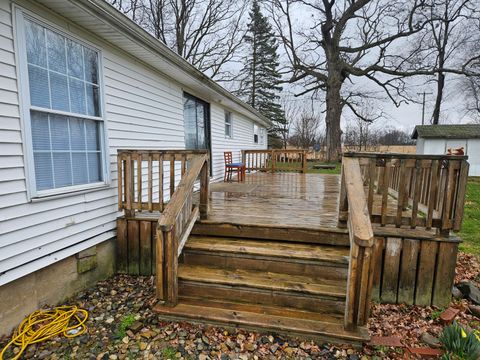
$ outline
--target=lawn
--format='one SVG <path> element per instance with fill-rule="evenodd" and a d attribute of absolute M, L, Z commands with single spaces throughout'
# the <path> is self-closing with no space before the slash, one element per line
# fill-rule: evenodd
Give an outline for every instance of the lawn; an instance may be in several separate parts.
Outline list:
<path fill-rule="evenodd" d="M 332 174 L 340 174 L 341 172 L 341 163 L 332 163 L 314 162 L 308 161 L 307 164 L 308 170 L 307 168 L 307 173 Z M 279 169 L 300 168 L 301 168 L 302 164 L 301 162 L 283 163 L 279 162 L 275 165 L 277 169 Z M 327 165 L 333 164 L 331 165 L 335 165 L 335 169 L 313 169 L 313 166 L 318 164 Z"/>
<path fill-rule="evenodd" d="M 459 234 L 463 241 L 463 242 L 460 246 L 460 250 L 480 257 L 480 177 L 470 177 L 468 182 L 467 189 L 464 217 L 462 228 Z"/>

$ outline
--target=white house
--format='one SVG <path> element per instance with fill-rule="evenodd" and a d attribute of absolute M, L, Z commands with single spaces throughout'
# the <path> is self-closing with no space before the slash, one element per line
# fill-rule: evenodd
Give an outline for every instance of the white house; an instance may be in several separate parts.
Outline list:
<path fill-rule="evenodd" d="M 454 149 L 463 147 L 465 155 L 469 156 L 468 162 L 470 163 L 469 176 L 480 176 L 480 124 L 448 124 L 446 125 L 420 125 L 415 127 L 412 136 L 413 139 L 417 139 L 416 150 L 417 154 L 446 154 L 449 148 Z"/>
<path fill-rule="evenodd" d="M 222 178 L 224 166 L 223 151 L 232 151 L 239 160 L 241 149 L 267 148 L 266 130 L 271 122 L 196 69 L 103 0 L 0 0 L 0 324 L 0 334 L 6 331 L 29 310 L 33 310 L 43 302 L 53 302 L 77 289 L 79 281 L 72 285 L 71 280 L 80 276 L 67 265 L 52 266 L 95 246 L 99 255 L 96 260 L 100 264 L 107 256 L 101 249 L 115 237 L 117 210 L 116 185 L 116 154 L 118 148 L 149 149 L 164 149 L 205 148 L 211 150 L 213 179 Z M 43 294 L 40 286 L 50 289 L 50 295 Z M 86 286 L 92 276 L 79 282 Z M 49 266 L 40 276 L 32 275 Z"/>

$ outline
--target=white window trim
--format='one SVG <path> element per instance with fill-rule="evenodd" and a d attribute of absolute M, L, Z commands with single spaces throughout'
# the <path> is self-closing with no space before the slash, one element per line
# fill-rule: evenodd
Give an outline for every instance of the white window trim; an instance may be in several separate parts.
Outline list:
<path fill-rule="evenodd" d="M 82 192 L 89 192 L 96 189 L 106 188 L 110 186 L 109 152 L 105 103 L 103 67 L 103 53 L 97 46 L 70 32 L 15 4 L 11 7 L 15 14 L 14 21 L 14 46 L 16 57 L 17 76 L 19 85 L 18 94 L 21 117 L 23 150 L 25 162 L 25 170 L 27 189 L 27 197 L 29 201 L 38 200 L 45 198 L 56 198 L 60 195 Z M 93 183 L 69 186 L 60 188 L 37 191 L 36 187 L 35 172 L 31 131 L 31 121 L 30 110 L 36 110 L 63 115 L 72 116 L 72 113 L 49 109 L 45 109 L 31 106 L 29 86 L 26 44 L 25 37 L 25 18 L 29 18 L 47 28 L 65 37 L 88 47 L 97 52 L 98 56 L 98 76 L 101 112 L 100 117 L 78 114 L 79 118 L 95 120 L 101 122 L 100 144 L 101 148 L 101 161 L 103 172 L 103 181 Z"/>
<path fill-rule="evenodd" d="M 265 145 L 266 133 L 265 128 L 261 127 L 260 126 L 259 131 L 260 137 L 259 142 L 261 145 Z"/>
<path fill-rule="evenodd" d="M 226 115 L 229 114 L 230 122 L 230 133 L 229 135 L 225 134 L 225 138 L 228 139 L 233 139 L 233 114 L 231 111 L 225 110 L 224 111 L 224 130 L 225 128 L 227 123 L 226 120 Z"/>
<path fill-rule="evenodd" d="M 253 143 L 256 144 L 260 144 L 260 127 L 255 123 L 253 123 Z M 255 135 L 257 135 L 257 141 L 255 141 Z M 256 132 L 255 133 L 255 128 L 258 131 Z"/>

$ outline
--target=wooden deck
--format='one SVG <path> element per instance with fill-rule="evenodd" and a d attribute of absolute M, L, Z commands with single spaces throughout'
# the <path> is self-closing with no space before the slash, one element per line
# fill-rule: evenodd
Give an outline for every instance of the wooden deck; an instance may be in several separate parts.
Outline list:
<path fill-rule="evenodd" d="M 226 326 L 235 326 L 358 345 L 369 338 L 366 329 L 371 297 L 380 302 L 443 306 L 450 302 L 458 240 L 449 232 L 461 228 L 468 162 L 463 157 L 387 154 L 345 154 L 342 163 L 342 175 L 322 174 L 307 174 L 304 152 L 297 153 L 270 150 L 243 152 L 248 170 L 253 170 L 242 183 L 208 183 L 209 159 L 207 153 L 184 151 L 126 151 L 119 151 L 119 209 L 124 211 L 117 224 L 117 270 L 124 273 L 147 275 L 155 273 L 158 303 L 154 308 L 160 317 Z M 303 165 L 293 169 L 302 173 L 291 173 L 292 164 Z M 196 181 L 200 176 L 200 191 L 196 192 Z"/>
<path fill-rule="evenodd" d="M 259 173 L 248 174 L 244 183 L 233 182 L 229 183 L 212 183 L 210 187 L 211 195 L 208 222 L 221 222 L 244 225 L 263 225 L 317 229 L 337 228 L 338 216 L 338 197 L 340 186 L 340 176 L 330 174 L 276 173 Z"/>

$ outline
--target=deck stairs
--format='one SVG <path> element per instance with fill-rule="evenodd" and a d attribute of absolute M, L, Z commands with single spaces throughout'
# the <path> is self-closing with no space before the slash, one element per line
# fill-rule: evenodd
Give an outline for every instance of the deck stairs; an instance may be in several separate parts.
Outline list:
<path fill-rule="evenodd" d="M 340 232 L 330 236 L 324 232 L 304 234 L 308 241 L 302 241 L 300 229 L 275 229 L 258 227 L 252 230 L 235 227 L 236 231 L 225 231 L 226 224 L 196 224 L 180 256 L 178 276 L 179 302 L 175 307 L 157 305 L 155 310 L 164 318 L 185 320 L 229 327 L 233 326 L 340 343 L 348 343 L 359 345 L 368 338 L 365 327 L 348 332 L 344 328 L 344 317 L 349 255 L 348 234 Z"/>

